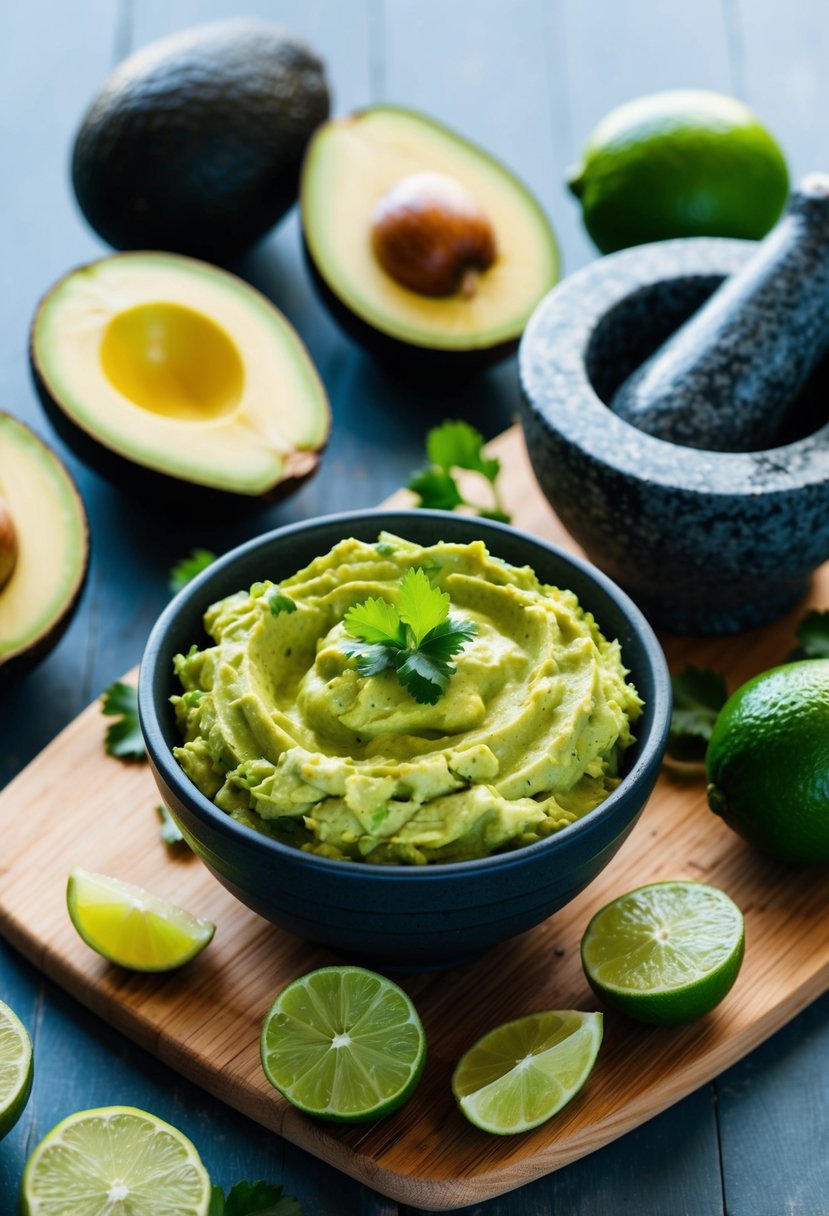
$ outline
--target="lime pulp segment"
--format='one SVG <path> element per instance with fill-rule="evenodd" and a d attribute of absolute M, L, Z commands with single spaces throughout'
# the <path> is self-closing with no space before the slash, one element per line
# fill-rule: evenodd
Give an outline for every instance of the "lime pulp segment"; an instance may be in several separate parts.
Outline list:
<path fill-rule="evenodd" d="M 192 1143 L 181 1132 L 151 1114 L 129 1107 L 111 1107 L 79 1112 L 62 1121 L 40 1143 L 27 1161 L 21 1185 L 21 1210 L 24 1216 L 149 1216 L 208 1216 L 211 1192 L 210 1179 Z"/>
<path fill-rule="evenodd" d="M 464 1115 L 478 1128 L 496 1134 L 514 1134 L 530 1130 L 552 1117 L 581 1089 L 592 1069 L 602 1040 L 603 1018 L 601 1013 L 572 1011 L 546 1011 L 511 1021 L 494 1029 L 480 1039 L 459 1061 L 452 1079 L 452 1090 Z"/>
<path fill-rule="evenodd" d="M 741 911 L 725 892 L 701 883 L 678 881 L 652 884 L 627 893 L 600 910 L 590 922 L 582 940 L 582 964 L 591 987 L 608 1005 L 643 1021 L 666 1024 L 689 1021 L 710 1011 L 726 994 L 736 979 L 744 953 L 744 929 Z"/>
<path fill-rule="evenodd" d="M 4 1003 L 0 1001 L 0 1140 L 8 1133 L 17 1121 L 25 1106 L 31 1091 L 33 1076 L 33 1058 L 31 1041 L 28 1032 L 13 1011 Z"/>
<path fill-rule="evenodd" d="M 76 867 L 70 874 L 67 889 L 67 904 L 70 917 L 81 938 L 106 959 L 127 968 L 144 971 L 166 971 L 188 962 L 210 942 L 215 931 L 214 925 L 158 897 L 141 887 Z"/>
<path fill-rule="evenodd" d="M 331 1120 L 361 1122 L 383 1117 L 399 1107 L 410 1096 L 419 1081 L 425 1058 L 425 1034 L 414 1006 L 404 990 L 382 976 L 355 966 L 324 967 L 292 982 L 278 996 L 264 1020 L 261 1038 L 261 1061 L 268 1080 L 293 1105 L 307 1113 Z"/>

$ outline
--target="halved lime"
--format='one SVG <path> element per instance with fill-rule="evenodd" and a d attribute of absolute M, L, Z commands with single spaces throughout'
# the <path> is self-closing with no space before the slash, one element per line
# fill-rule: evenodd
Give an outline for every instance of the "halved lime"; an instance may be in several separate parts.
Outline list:
<path fill-rule="evenodd" d="M 464 1115 L 476 1126 L 493 1134 L 506 1135 L 528 1131 L 549 1119 L 578 1093 L 592 1070 L 602 1040 L 603 1018 L 601 1013 L 573 1011 L 545 1011 L 502 1024 L 483 1036 L 461 1058 L 452 1077 L 452 1090 Z"/>
<path fill-rule="evenodd" d="M 668 881 L 640 887 L 606 905 L 591 920 L 581 942 L 582 964 L 591 987 L 607 1005 L 643 1022 L 665 1025 L 689 1022 L 708 1013 L 723 999 L 736 980 L 744 955 L 744 926 L 741 911 L 725 892 L 702 883 L 687 881 Z"/>
<path fill-rule="evenodd" d="M 381 975 L 353 966 L 334 966 L 318 969 L 292 982 L 279 994 L 264 1019 L 261 1036 L 261 1061 L 267 1079 L 292 1105 L 309 1114 L 333 1121 L 362 1122 L 383 1118 L 401 1106 L 415 1090 L 422 1072 L 426 1051 L 425 1035 L 413 1003 L 403 990 Z"/>
<path fill-rule="evenodd" d="M 28 1032 L 14 1012 L 0 1000 L 0 1140 L 8 1133 L 18 1120 L 28 1100 L 31 1091 L 33 1078 L 33 1058 L 32 1045 Z"/>
<path fill-rule="evenodd" d="M 67 890 L 67 906 L 73 925 L 86 943 L 109 961 L 130 969 L 145 971 L 166 971 L 183 965 L 202 951 L 214 935 L 216 925 L 158 897 L 141 887 L 76 867 L 70 873 Z"/>
<path fill-rule="evenodd" d="M 20 1205 L 23 1216 L 136 1216 L 207 1216 L 211 1194 L 211 1182 L 193 1144 L 180 1131 L 153 1115 L 131 1107 L 115 1106 L 77 1112 L 54 1127 L 34 1150 L 28 1160 L 22 1177 Z"/>

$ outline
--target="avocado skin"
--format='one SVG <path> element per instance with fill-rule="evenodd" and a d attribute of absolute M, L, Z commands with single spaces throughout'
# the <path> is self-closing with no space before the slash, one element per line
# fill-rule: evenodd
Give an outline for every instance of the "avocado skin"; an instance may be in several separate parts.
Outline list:
<path fill-rule="evenodd" d="M 354 312 L 332 290 L 317 266 L 307 241 L 303 234 L 303 251 L 311 279 L 320 298 L 344 332 L 387 368 L 404 373 L 408 379 L 418 383 L 431 384 L 438 382 L 453 384 L 463 382 L 515 353 L 520 341 L 520 336 L 490 346 L 457 350 L 412 345 L 383 332 L 370 324 Z"/>
<path fill-rule="evenodd" d="M 102 86 L 86 114 L 75 139 L 71 177 L 78 202 L 89 224 L 115 249 L 166 249 L 223 263 L 239 255 L 266 233 L 296 200 L 302 156 L 313 129 L 328 117 L 330 101 L 322 63 L 311 50 L 271 23 L 243 18 L 197 27 L 150 44 L 120 64 Z"/>

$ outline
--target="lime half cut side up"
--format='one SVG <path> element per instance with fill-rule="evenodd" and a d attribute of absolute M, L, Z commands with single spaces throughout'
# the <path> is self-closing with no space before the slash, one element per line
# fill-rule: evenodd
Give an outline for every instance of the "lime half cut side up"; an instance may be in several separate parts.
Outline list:
<path fill-rule="evenodd" d="M 33 1079 L 33 1058 L 32 1045 L 28 1032 L 14 1012 L 0 1000 L 0 1140 L 8 1133 L 18 1120 L 29 1098 Z"/>
<path fill-rule="evenodd" d="M 744 926 L 741 911 L 725 892 L 698 882 L 670 881 L 640 887 L 608 904 L 592 918 L 581 942 L 582 964 L 591 987 L 607 1005 L 642 1022 L 665 1025 L 689 1022 L 708 1013 L 724 998 L 736 980 L 744 955 Z"/>
<path fill-rule="evenodd" d="M 78 1112 L 57 1125 L 40 1143 L 27 1161 L 21 1184 L 21 1211 L 24 1216 L 155 1216 L 208 1216 L 211 1192 L 210 1179 L 192 1143 L 180 1131 L 151 1114 L 134 1108 L 118 1106 Z"/>
<path fill-rule="evenodd" d="M 351 965 L 321 968 L 295 980 L 280 993 L 264 1019 L 261 1037 L 261 1061 L 267 1079 L 292 1105 L 306 1113 L 337 1122 L 364 1122 L 384 1117 L 400 1107 L 413 1092 L 421 1076 L 426 1054 L 425 1034 L 413 1003 L 403 990 L 381 975 Z"/>
<path fill-rule="evenodd" d="M 138 886 L 76 867 L 70 873 L 67 890 L 67 906 L 73 925 L 86 943 L 110 962 L 138 971 L 166 971 L 183 965 L 202 951 L 214 935 L 215 925 L 194 915 Z"/>
<path fill-rule="evenodd" d="M 538 1126 L 553 1116 L 579 1092 L 591 1072 L 602 1040 L 603 1018 L 601 1013 L 572 1011 L 547 1011 L 520 1018 L 497 1027 L 481 1038 L 459 1061 L 452 1078 L 452 1089 L 461 1110 L 470 1122 L 484 1131 L 501 1135 L 522 1133 Z"/>

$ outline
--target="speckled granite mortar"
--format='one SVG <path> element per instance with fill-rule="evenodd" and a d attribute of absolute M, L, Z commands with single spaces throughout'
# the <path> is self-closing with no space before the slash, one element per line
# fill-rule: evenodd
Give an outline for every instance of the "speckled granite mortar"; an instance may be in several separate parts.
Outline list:
<path fill-rule="evenodd" d="M 727 633 L 775 619 L 806 593 L 811 571 L 829 557 L 829 367 L 821 363 L 791 415 L 785 445 L 761 451 L 732 453 L 683 447 L 644 433 L 612 413 L 607 405 L 622 382 L 702 303 L 726 275 L 736 272 L 753 254 L 754 242 L 696 237 L 641 246 L 607 256 L 568 278 L 541 302 L 526 328 L 519 354 L 523 398 L 522 421 L 533 466 L 543 490 L 564 524 L 594 562 L 630 593 L 655 625 L 680 633 Z"/>

